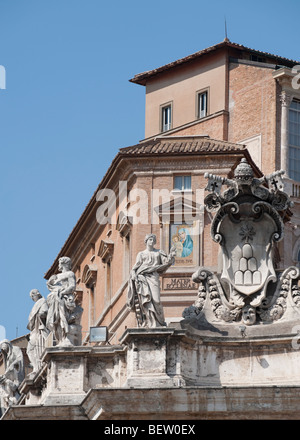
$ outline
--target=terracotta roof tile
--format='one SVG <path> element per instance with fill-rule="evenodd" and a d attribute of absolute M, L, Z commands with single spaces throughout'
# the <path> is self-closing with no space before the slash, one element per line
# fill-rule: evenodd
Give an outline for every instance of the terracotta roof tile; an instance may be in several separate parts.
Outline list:
<path fill-rule="evenodd" d="M 156 138 L 151 141 L 146 141 L 139 144 L 124 148 L 119 149 L 120 155 L 145 155 L 176 154 L 180 154 L 184 153 L 188 154 L 210 152 L 218 152 L 241 151 L 247 148 L 243 145 L 224 141 L 219 141 L 201 137 L 193 138 L 192 142 L 189 138 L 183 138 L 177 139 L 176 136 L 172 137 L 171 136 L 167 139 L 163 138 Z"/>

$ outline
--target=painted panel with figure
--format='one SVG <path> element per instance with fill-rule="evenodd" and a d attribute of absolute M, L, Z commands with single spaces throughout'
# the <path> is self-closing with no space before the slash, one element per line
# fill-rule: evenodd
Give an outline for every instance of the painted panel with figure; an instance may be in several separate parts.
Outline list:
<path fill-rule="evenodd" d="M 194 238 L 193 237 L 193 225 L 183 224 L 182 223 L 178 224 L 170 224 L 170 249 L 173 245 L 176 248 L 175 265 L 193 265 Z"/>

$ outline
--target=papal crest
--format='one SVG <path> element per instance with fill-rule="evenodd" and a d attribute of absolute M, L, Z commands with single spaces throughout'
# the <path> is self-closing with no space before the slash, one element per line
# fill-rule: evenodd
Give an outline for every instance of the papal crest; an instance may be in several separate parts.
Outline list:
<path fill-rule="evenodd" d="M 275 281 L 276 277 L 272 259 L 272 238 L 277 231 L 276 225 L 273 219 L 267 213 L 263 213 L 258 219 L 255 219 L 254 213 L 247 216 L 245 215 L 238 219 L 238 214 L 244 211 L 248 212 L 250 207 L 243 203 L 239 208 L 239 213 L 224 216 L 219 226 L 219 232 L 222 237 L 221 241 L 223 261 L 223 268 L 221 276 L 221 280 L 229 285 L 230 290 L 232 294 L 238 293 L 251 296 L 259 291 L 261 300 L 265 295 L 265 289 L 269 281 Z"/>
<path fill-rule="evenodd" d="M 199 283 L 199 297 L 193 306 L 185 311 L 185 315 L 200 316 L 202 309 L 209 299 L 211 309 L 216 318 L 228 322 L 242 320 L 246 325 L 253 325 L 257 319 L 264 322 L 279 319 L 285 311 L 284 304 L 287 296 L 285 292 L 289 291 L 295 304 L 298 296 L 297 280 L 299 276 L 299 269 L 292 267 L 288 268 L 279 278 L 274 267 L 274 254 L 276 250 L 276 243 L 282 239 L 284 227 L 283 220 L 292 205 L 290 198 L 283 190 L 283 183 L 282 176 L 285 171 L 277 171 L 267 176 L 256 178 L 251 167 L 244 158 L 235 169 L 233 180 L 210 174 L 204 176 L 209 180 L 206 189 L 209 193 L 204 201 L 206 210 L 215 213 L 212 221 L 211 230 L 212 239 L 219 244 L 222 258 L 222 266 L 221 273 L 215 274 L 201 266 L 192 276 L 194 283 Z M 221 194 L 222 185 L 228 186 L 226 190 Z"/>

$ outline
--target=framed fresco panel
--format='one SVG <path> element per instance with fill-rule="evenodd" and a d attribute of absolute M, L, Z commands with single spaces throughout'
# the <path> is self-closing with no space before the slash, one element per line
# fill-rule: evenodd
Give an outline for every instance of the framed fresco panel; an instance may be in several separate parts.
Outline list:
<path fill-rule="evenodd" d="M 195 238 L 193 234 L 193 224 L 179 223 L 171 223 L 170 226 L 169 241 L 170 239 L 169 247 L 175 247 L 176 251 L 175 261 L 175 265 L 184 266 L 193 266 L 194 264 Z"/>

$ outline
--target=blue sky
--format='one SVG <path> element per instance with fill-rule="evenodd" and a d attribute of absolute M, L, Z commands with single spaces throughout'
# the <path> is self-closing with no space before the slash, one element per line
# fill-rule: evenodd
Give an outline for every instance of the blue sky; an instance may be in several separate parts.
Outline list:
<path fill-rule="evenodd" d="M 0 190 L 1 210 L 0 247 L 1 289 L 0 326 L 4 326 L 7 338 L 12 339 L 27 333 L 28 315 L 33 304 L 28 292 L 35 287 L 46 297 L 48 293 L 44 277 L 78 219 L 119 148 L 138 143 L 144 136 L 144 88 L 127 81 L 136 74 L 165 64 L 222 41 L 224 37 L 224 17 L 226 17 L 228 37 L 231 41 L 300 61 L 299 28 L 300 4 L 299 0 L 276 1 L 218 1 L 210 2 L 198 0 L 173 1 L 69 0 L 0 0 L 0 64 L 6 69 L 6 90 L 0 90 Z"/>

